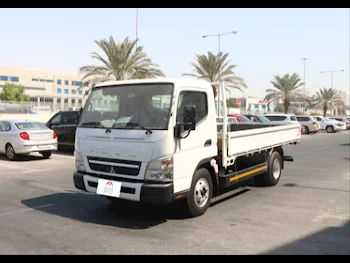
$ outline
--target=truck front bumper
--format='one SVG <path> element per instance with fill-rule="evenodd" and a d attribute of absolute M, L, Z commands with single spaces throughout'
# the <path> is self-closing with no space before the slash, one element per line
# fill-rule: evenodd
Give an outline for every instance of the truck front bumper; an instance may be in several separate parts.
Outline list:
<path fill-rule="evenodd" d="M 122 184 L 121 189 L 120 198 L 123 199 L 140 202 L 144 202 L 158 204 L 167 204 L 171 203 L 174 199 L 173 188 L 173 183 L 160 184 L 138 183 L 125 182 L 119 179 L 111 179 L 109 180 L 119 182 Z M 97 189 L 98 180 L 99 178 L 94 176 L 85 174 L 80 172 L 75 172 L 73 175 L 74 184 L 76 188 L 87 192 L 96 193 Z"/>

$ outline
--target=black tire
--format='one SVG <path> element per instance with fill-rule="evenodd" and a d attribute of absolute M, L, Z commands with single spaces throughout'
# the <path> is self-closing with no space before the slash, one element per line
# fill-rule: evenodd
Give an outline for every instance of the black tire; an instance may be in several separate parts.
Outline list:
<path fill-rule="evenodd" d="M 6 147 L 6 156 L 8 160 L 12 161 L 16 160 L 17 156 L 17 155 L 14 150 L 12 145 L 11 144 L 7 144 Z"/>
<path fill-rule="evenodd" d="M 334 131 L 334 130 L 333 126 L 330 125 L 326 127 L 327 134 L 328 133 L 333 133 Z"/>
<path fill-rule="evenodd" d="M 45 151 L 40 153 L 42 154 L 42 155 L 44 159 L 49 159 L 52 154 L 52 152 L 50 151 Z"/>
<path fill-rule="evenodd" d="M 310 134 L 309 128 L 306 126 L 305 127 L 305 132 L 306 134 Z"/>
<path fill-rule="evenodd" d="M 254 177 L 256 183 L 260 186 L 275 186 L 279 182 L 282 172 L 282 159 L 280 154 L 276 151 L 274 151 L 268 158 L 267 162 L 268 164 L 268 171 L 262 174 L 258 175 Z M 274 165 L 277 170 L 274 174 Z"/>
<path fill-rule="evenodd" d="M 192 217 L 196 217 L 204 214 L 208 208 L 213 194 L 213 185 L 211 175 L 207 169 L 201 168 L 195 172 L 192 182 L 191 188 L 186 199 L 185 204 L 188 216 Z"/>

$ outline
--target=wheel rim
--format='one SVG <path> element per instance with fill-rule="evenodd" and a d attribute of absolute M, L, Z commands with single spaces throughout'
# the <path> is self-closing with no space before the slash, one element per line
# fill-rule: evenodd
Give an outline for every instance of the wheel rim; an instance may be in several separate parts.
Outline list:
<path fill-rule="evenodd" d="M 332 131 L 332 128 L 331 127 L 327 127 L 327 131 L 330 132 Z"/>
<path fill-rule="evenodd" d="M 10 145 L 7 149 L 7 156 L 10 160 L 11 159 L 14 157 L 14 151 L 12 147 Z"/>
<path fill-rule="evenodd" d="M 205 206 L 208 201 L 209 197 L 209 185 L 208 181 L 204 178 L 202 178 L 198 180 L 196 184 L 194 194 L 194 198 L 195 202 L 198 207 L 202 207 Z"/>
<path fill-rule="evenodd" d="M 275 159 L 273 163 L 272 172 L 273 170 L 273 177 L 276 179 L 278 179 L 280 175 L 281 169 L 281 165 L 278 159 Z"/>

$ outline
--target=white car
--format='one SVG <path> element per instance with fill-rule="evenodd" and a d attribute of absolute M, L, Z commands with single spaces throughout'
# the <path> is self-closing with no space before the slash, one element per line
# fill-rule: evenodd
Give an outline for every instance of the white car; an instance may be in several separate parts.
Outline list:
<path fill-rule="evenodd" d="M 284 124 L 298 123 L 298 120 L 297 120 L 295 115 L 293 114 L 278 114 L 280 113 L 275 114 L 271 113 L 272 114 L 264 114 L 264 116 L 268 119 L 269 119 L 271 124 L 281 124 L 286 123 Z"/>
<path fill-rule="evenodd" d="M 19 120 L 0 120 L 0 153 L 5 153 L 9 160 L 16 160 L 17 155 L 24 154 L 29 154 L 33 152 L 38 152 L 42 154 L 45 159 L 49 158 L 53 151 L 57 151 L 58 144 L 57 143 L 57 136 L 55 132 L 47 127 L 43 124 L 37 121 Z"/>
<path fill-rule="evenodd" d="M 326 130 L 328 134 L 329 133 L 337 132 L 346 129 L 346 127 L 345 123 L 344 123 L 321 116 L 314 116 L 319 123 L 321 127 L 321 130 Z"/>

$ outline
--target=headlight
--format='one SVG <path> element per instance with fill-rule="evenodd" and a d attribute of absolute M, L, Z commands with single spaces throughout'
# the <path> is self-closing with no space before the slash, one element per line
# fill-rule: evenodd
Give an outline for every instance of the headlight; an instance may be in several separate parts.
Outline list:
<path fill-rule="evenodd" d="M 79 171 L 86 171 L 84 163 L 83 156 L 77 151 L 74 152 L 75 160 L 76 170 Z"/>
<path fill-rule="evenodd" d="M 173 158 L 171 157 L 166 157 L 168 158 L 163 158 L 151 161 L 148 165 L 145 176 L 145 180 L 155 181 L 162 182 L 171 182 L 173 179 Z"/>

